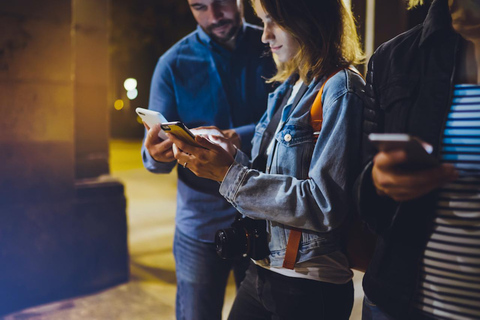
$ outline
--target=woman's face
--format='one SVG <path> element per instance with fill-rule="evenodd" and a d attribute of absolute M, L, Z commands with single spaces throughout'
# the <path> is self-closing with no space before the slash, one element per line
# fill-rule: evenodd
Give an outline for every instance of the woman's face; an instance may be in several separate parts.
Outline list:
<path fill-rule="evenodd" d="M 262 21 L 264 26 L 262 38 L 262 42 L 269 45 L 272 52 L 276 57 L 279 62 L 284 63 L 292 59 L 299 50 L 300 46 L 296 40 L 292 35 L 281 28 L 272 20 L 269 14 L 265 12 L 259 0 L 254 0 L 254 8 L 257 15 Z"/>
<path fill-rule="evenodd" d="M 448 0 L 449 7 L 452 20 L 452 25 L 455 31 L 462 35 L 466 39 L 471 41 L 480 40 L 480 0 Z"/>

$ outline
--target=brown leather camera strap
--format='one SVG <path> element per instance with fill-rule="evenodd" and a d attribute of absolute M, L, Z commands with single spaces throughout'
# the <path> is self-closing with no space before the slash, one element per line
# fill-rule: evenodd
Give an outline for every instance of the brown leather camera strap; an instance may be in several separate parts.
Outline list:
<path fill-rule="evenodd" d="M 299 229 L 293 229 L 293 227 L 290 231 L 284 260 L 282 265 L 284 268 L 293 270 L 295 264 L 301 237 L 302 233 L 303 232 Z"/>

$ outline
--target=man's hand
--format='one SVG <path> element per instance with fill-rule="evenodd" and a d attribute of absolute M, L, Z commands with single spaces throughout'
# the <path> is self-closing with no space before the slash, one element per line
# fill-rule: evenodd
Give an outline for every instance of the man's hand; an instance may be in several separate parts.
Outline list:
<path fill-rule="evenodd" d="M 215 126 L 203 126 L 191 130 L 194 134 L 203 136 L 208 138 L 212 142 L 219 145 L 231 155 L 235 157 L 237 149 L 239 149 L 241 144 L 239 136 L 234 129 L 222 130 Z"/>
<path fill-rule="evenodd" d="M 448 164 L 442 164 L 436 167 L 422 170 L 407 170 L 399 169 L 399 165 L 406 163 L 407 159 L 407 154 L 402 150 L 397 150 L 386 152 L 380 152 L 375 156 L 372 174 L 373 183 L 379 195 L 386 195 L 399 202 L 411 200 L 417 198 L 426 194 L 450 181 L 457 179 L 458 173 L 452 165 Z"/>
<path fill-rule="evenodd" d="M 237 132 L 233 129 L 229 129 L 225 130 L 222 130 L 223 135 L 228 139 L 239 149 L 241 148 L 241 141 L 240 137 Z"/>
<path fill-rule="evenodd" d="M 163 140 L 158 137 L 158 134 L 161 129 L 159 124 L 153 127 L 154 128 L 149 128 L 147 124 L 144 123 L 144 125 L 148 131 L 144 143 L 145 147 L 154 160 L 158 162 L 170 162 L 175 160 L 172 148 L 173 143 L 170 139 L 166 140 Z"/>
<path fill-rule="evenodd" d="M 179 164 L 191 170 L 195 174 L 200 177 L 222 182 L 229 168 L 234 161 L 233 156 L 219 145 L 211 142 L 205 138 L 199 135 L 197 135 L 195 139 L 197 143 L 206 148 L 206 149 L 193 146 L 179 139 L 173 135 L 167 134 L 169 138 L 174 144 L 172 148 L 175 157 Z"/>

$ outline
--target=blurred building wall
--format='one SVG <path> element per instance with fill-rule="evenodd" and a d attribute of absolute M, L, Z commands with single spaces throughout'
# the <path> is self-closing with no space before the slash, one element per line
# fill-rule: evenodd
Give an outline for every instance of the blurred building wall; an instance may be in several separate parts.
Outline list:
<path fill-rule="evenodd" d="M 124 281 L 128 278 L 128 261 L 126 239 L 126 209 L 122 184 L 104 175 L 108 173 L 108 119 L 106 102 L 108 77 L 108 0 L 18 0 L 0 1 L 0 314 L 37 304 L 94 291 Z"/>
<path fill-rule="evenodd" d="M 108 122 L 107 103 L 109 58 L 108 45 L 108 0 L 72 0 L 72 26 L 71 31 L 73 54 L 72 66 L 74 87 L 75 156 L 76 162 L 75 170 L 76 178 L 84 178 L 95 177 L 109 172 L 108 157 L 109 121 Z"/>
<path fill-rule="evenodd" d="M 431 0 L 425 0 L 425 5 L 416 8 L 411 10 L 407 10 L 407 0 L 350 0 L 352 6 L 352 10 L 357 23 L 357 30 L 362 42 L 365 53 L 367 58 L 364 65 L 357 66 L 364 75 L 366 72 L 368 60 L 378 46 L 422 22 L 426 16 Z"/>

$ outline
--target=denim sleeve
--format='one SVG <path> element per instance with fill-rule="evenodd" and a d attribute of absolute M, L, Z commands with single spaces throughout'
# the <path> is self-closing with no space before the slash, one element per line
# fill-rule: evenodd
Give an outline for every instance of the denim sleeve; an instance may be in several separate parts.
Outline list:
<path fill-rule="evenodd" d="M 152 77 L 150 92 L 149 109 L 152 110 L 161 112 L 167 120 L 171 121 L 171 119 L 180 119 L 178 114 L 176 105 L 174 77 L 169 63 L 165 57 L 161 57 L 158 62 Z M 145 168 L 150 171 L 156 173 L 170 173 L 177 163 L 175 161 L 167 163 L 158 162 L 154 160 L 144 146 L 142 144 L 141 154 L 142 152 L 142 160 Z"/>
<path fill-rule="evenodd" d="M 314 149 L 307 179 L 300 179 L 290 176 L 278 174 L 266 174 L 255 170 L 251 170 L 235 162 L 231 167 L 220 187 L 220 193 L 235 207 L 243 214 L 252 218 L 270 220 L 286 225 L 321 232 L 327 232 L 339 226 L 344 220 L 352 206 L 353 182 L 359 170 L 358 160 L 359 156 L 361 124 L 362 101 L 356 93 L 344 90 L 341 94 L 325 98 L 323 128 Z"/>
<path fill-rule="evenodd" d="M 149 171 L 153 173 L 170 173 L 175 166 L 177 162 L 173 161 L 168 163 L 159 162 L 154 159 L 153 158 L 145 148 L 142 144 L 142 160 L 145 168 Z"/>

